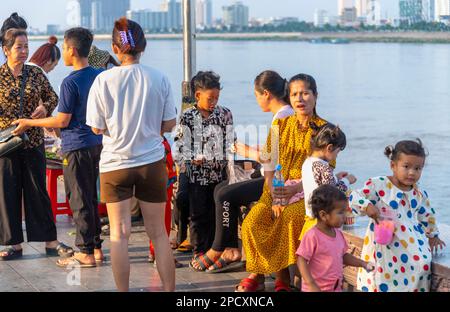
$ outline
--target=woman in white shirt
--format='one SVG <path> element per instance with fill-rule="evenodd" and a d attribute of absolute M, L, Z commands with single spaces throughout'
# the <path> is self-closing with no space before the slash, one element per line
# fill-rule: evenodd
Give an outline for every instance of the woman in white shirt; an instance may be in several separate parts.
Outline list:
<path fill-rule="evenodd" d="M 130 268 L 128 252 L 128 244 L 131 228 L 131 199 L 134 195 L 139 201 L 147 233 L 153 242 L 156 256 L 157 266 L 165 291 L 175 291 L 175 265 L 164 223 L 167 179 L 162 133 L 171 131 L 176 123 L 176 111 L 170 84 L 167 77 L 155 69 L 139 64 L 140 57 L 146 46 L 145 36 L 139 24 L 121 17 L 114 25 L 112 48 L 121 65 L 99 74 L 93 84 L 89 93 L 86 122 L 96 134 L 103 134 L 103 147 L 100 163 L 101 202 L 106 202 L 110 224 L 112 266 L 116 285 L 120 291 L 128 291 Z"/>

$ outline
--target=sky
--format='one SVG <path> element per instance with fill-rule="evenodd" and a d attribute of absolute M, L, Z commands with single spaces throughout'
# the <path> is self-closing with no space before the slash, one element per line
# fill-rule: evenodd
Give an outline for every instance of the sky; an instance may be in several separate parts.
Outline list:
<path fill-rule="evenodd" d="M 67 24 L 68 7 L 73 0 L 0 0 L 0 20 L 2 21 L 15 11 L 26 18 L 31 27 L 45 30 L 47 24 L 57 24 L 65 28 Z M 315 9 L 323 9 L 328 10 L 330 15 L 337 15 L 337 0 L 240 0 L 250 7 L 250 17 L 259 17 L 264 18 L 290 16 L 295 17 L 299 17 L 301 20 L 312 21 Z M 382 9 L 382 17 L 394 18 L 398 16 L 398 0 L 380 0 Z M 131 5 L 132 9 L 150 8 L 157 11 L 162 0 L 131 0 Z M 218 18 L 222 16 L 222 6 L 232 4 L 236 0 L 213 0 L 213 12 L 214 18 Z"/>

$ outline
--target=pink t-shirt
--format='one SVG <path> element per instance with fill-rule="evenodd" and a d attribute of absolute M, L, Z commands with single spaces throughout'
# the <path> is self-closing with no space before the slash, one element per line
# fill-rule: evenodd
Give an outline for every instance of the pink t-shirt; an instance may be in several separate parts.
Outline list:
<path fill-rule="evenodd" d="M 342 233 L 339 229 L 335 229 L 336 237 L 331 237 L 321 232 L 317 227 L 314 227 L 306 233 L 301 242 L 296 254 L 308 261 L 311 274 L 321 291 L 342 292 L 343 268 L 343 257 L 348 250 L 348 246 Z M 303 282 L 302 285 L 302 291 L 306 292 L 310 292 L 308 285 Z"/>

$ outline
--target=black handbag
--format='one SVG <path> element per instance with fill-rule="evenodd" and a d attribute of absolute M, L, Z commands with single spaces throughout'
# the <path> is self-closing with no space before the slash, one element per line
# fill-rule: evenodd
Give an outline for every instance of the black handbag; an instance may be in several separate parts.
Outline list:
<path fill-rule="evenodd" d="M 29 139 L 26 133 L 24 133 L 19 136 L 12 135 L 12 133 L 17 126 L 12 126 L 7 128 L 0 131 L 0 157 L 4 157 L 24 147 L 25 144 Z M 27 75 L 27 71 L 24 64 L 24 69 L 23 73 L 21 86 L 20 91 L 20 118 L 24 117 L 23 116 L 23 112 L 24 92 L 26 85 Z"/>

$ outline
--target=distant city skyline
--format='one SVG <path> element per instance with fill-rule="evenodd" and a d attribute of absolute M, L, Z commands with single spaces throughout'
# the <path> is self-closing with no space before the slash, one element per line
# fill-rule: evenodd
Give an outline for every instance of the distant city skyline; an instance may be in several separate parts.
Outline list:
<path fill-rule="evenodd" d="M 69 2 L 75 0 L 16 0 L 14 1 L 0 1 L 0 19 L 3 20 L 9 16 L 12 12 L 17 12 L 26 18 L 30 26 L 42 30 L 46 29 L 47 24 L 55 24 L 59 25 L 63 28 L 67 28 L 67 6 Z M 314 13 L 316 9 L 322 9 L 326 10 L 330 13 L 337 12 L 338 0 L 280 0 L 276 1 L 270 0 L 241 0 L 244 4 L 250 7 L 250 17 L 267 19 L 271 17 L 297 17 L 301 20 L 312 22 L 314 17 Z M 381 0 L 381 14 L 382 18 L 398 18 L 398 0 Z M 131 0 L 131 10 L 149 8 L 153 10 L 158 10 L 163 0 Z M 222 6 L 237 2 L 233 0 L 212 0 L 213 4 L 213 14 L 214 18 L 222 18 Z"/>

